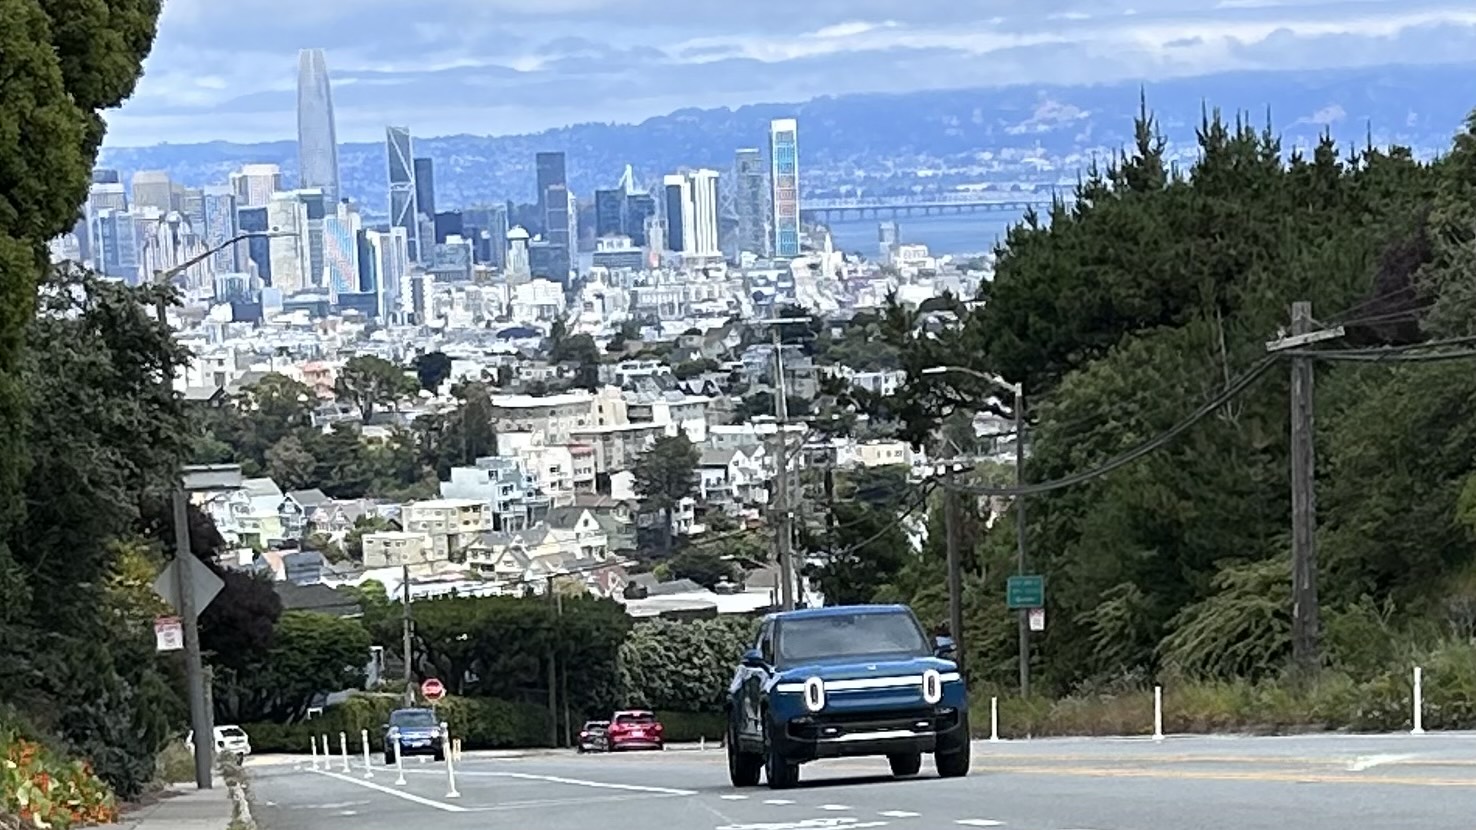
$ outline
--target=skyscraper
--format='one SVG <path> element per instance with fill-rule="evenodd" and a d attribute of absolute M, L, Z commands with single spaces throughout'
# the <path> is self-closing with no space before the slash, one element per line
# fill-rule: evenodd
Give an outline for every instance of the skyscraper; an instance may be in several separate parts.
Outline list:
<path fill-rule="evenodd" d="M 737 238 L 739 251 L 751 253 L 761 257 L 767 257 L 771 249 L 768 227 L 768 210 L 769 202 L 766 172 L 761 151 L 756 148 L 739 149 L 735 155 L 736 196 L 735 200 L 738 220 Z"/>
<path fill-rule="evenodd" d="M 648 220 L 657 215 L 657 198 L 650 193 L 636 192 L 627 195 L 625 201 L 625 235 L 629 236 L 635 246 L 640 247 L 650 244 L 646 230 Z"/>
<path fill-rule="evenodd" d="M 540 223 L 546 221 L 550 207 L 547 196 L 548 189 L 555 186 L 567 188 L 565 154 L 561 152 L 541 152 L 536 155 L 537 218 Z M 547 226 L 536 229 L 546 233 L 550 230 Z"/>
<path fill-rule="evenodd" d="M 137 171 L 132 178 L 132 192 L 131 209 L 136 211 L 141 208 L 152 207 L 163 213 L 167 213 L 176 208 L 172 183 L 166 171 Z"/>
<path fill-rule="evenodd" d="M 721 254 L 718 238 L 718 172 L 707 168 L 665 176 L 668 250 L 692 256 L 710 257 Z"/>
<path fill-rule="evenodd" d="M 328 285 L 334 294 L 355 293 L 359 291 L 359 239 L 362 225 L 358 212 L 351 203 L 341 202 L 336 207 L 336 212 L 325 217 L 323 221 L 324 259 Z"/>
<path fill-rule="evenodd" d="M 549 275 L 562 284 L 568 285 L 577 239 L 576 222 L 576 206 L 573 194 L 562 184 L 549 185 L 545 193 L 546 206 L 544 239 L 551 247 L 559 249 L 548 253 L 547 268 Z"/>
<path fill-rule="evenodd" d="M 688 207 L 690 203 L 690 188 L 687 178 L 681 174 L 670 174 L 664 177 L 666 227 L 666 250 L 678 253 L 686 252 L 692 236 L 692 215 Z"/>
<path fill-rule="evenodd" d="M 392 227 L 404 228 L 405 242 L 409 259 L 414 262 L 420 260 L 419 226 L 413 150 L 410 132 L 408 127 L 387 127 L 386 147 L 388 170 L 390 223 Z"/>
<path fill-rule="evenodd" d="M 626 234 L 626 193 L 623 189 L 595 190 L 595 215 L 596 237 L 600 238 Z"/>
<path fill-rule="evenodd" d="M 223 244 L 238 235 L 238 226 L 235 194 L 227 187 L 214 186 L 205 188 L 202 197 L 203 205 L 204 227 L 201 232 L 207 245 L 212 248 Z M 215 252 L 211 258 L 214 270 L 219 273 L 237 272 L 244 268 L 240 258 L 245 255 L 246 246 L 239 244 Z"/>
<path fill-rule="evenodd" d="M 267 208 L 267 225 L 282 235 L 272 237 L 268 240 L 270 252 L 271 286 L 279 289 L 284 297 L 300 292 L 312 284 L 309 280 L 311 244 L 308 225 L 308 204 L 295 192 L 283 192 L 274 195 Z"/>
<path fill-rule="evenodd" d="M 230 183 L 236 193 L 238 207 L 253 207 L 266 206 L 271 200 L 272 194 L 282 190 L 282 179 L 280 169 L 277 164 L 245 164 L 240 171 L 230 174 Z"/>
<path fill-rule="evenodd" d="M 330 83 L 323 49 L 304 49 L 299 55 L 298 98 L 298 139 L 300 188 L 322 188 L 325 202 L 331 206 L 339 200 L 340 184 L 335 122 Z"/>
<path fill-rule="evenodd" d="M 772 166 L 771 170 L 774 243 L 775 255 L 779 257 L 797 257 L 800 253 L 799 235 L 800 231 L 799 203 L 800 195 L 797 137 L 797 121 L 793 119 L 776 119 L 771 122 L 770 138 Z"/>
<path fill-rule="evenodd" d="M 434 220 L 436 212 L 433 159 L 424 157 L 414 159 L 413 167 L 416 190 L 417 211 L 420 215 Z"/>

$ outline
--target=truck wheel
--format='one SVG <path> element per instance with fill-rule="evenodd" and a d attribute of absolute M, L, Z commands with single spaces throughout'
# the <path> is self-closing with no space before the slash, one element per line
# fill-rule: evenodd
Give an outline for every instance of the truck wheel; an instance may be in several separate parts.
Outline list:
<path fill-rule="evenodd" d="M 935 765 L 941 778 L 954 778 L 963 777 L 968 774 L 971 763 L 971 752 L 967 742 L 961 750 L 947 754 L 939 753 L 934 755 Z"/>
<path fill-rule="evenodd" d="M 791 762 L 783 756 L 776 745 L 769 738 L 769 726 L 765 724 L 765 775 L 769 789 L 789 789 L 797 786 L 799 779 L 799 765 Z"/>
<path fill-rule="evenodd" d="M 736 736 L 736 731 L 730 721 L 726 742 L 726 750 L 730 780 L 734 787 L 753 787 L 758 785 L 764 765 L 764 758 L 759 754 L 742 752 Z"/>
<path fill-rule="evenodd" d="M 922 760 L 920 753 L 901 753 L 887 756 L 892 774 L 897 777 L 907 777 L 917 775 L 921 768 Z"/>

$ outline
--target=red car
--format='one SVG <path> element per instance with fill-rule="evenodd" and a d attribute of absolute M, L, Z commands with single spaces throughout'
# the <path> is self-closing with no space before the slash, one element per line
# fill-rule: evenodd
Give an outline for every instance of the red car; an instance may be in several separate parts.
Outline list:
<path fill-rule="evenodd" d="M 626 710 L 615 713 L 607 730 L 608 750 L 613 751 L 648 749 L 660 750 L 664 748 L 663 726 L 652 712 L 645 710 Z"/>

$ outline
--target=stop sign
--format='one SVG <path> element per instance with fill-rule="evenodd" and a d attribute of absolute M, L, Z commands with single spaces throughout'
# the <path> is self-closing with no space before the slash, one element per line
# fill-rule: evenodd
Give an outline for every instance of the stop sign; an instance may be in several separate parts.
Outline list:
<path fill-rule="evenodd" d="M 441 681 L 435 678 L 428 678 L 422 683 L 421 690 L 423 696 L 430 701 L 437 701 L 445 695 L 445 689 Z"/>

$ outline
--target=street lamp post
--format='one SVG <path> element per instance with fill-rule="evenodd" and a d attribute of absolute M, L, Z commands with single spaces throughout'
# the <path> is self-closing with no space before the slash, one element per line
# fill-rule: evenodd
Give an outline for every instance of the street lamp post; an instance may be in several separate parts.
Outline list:
<path fill-rule="evenodd" d="M 165 270 L 157 271 L 154 278 L 156 285 L 162 286 L 171 282 L 174 278 L 223 250 L 247 240 L 259 238 L 271 238 L 295 236 L 292 232 L 275 230 L 268 232 L 251 232 L 240 234 L 203 252 L 180 264 Z M 156 317 L 161 324 L 167 324 L 166 303 L 161 295 L 156 304 Z"/>
<path fill-rule="evenodd" d="M 922 370 L 923 375 L 939 375 L 951 373 L 963 373 L 1012 391 L 1014 399 L 1013 411 L 1015 430 L 1015 478 L 1017 487 L 1024 483 L 1024 458 L 1025 432 L 1023 383 L 1009 384 L 1000 377 L 962 366 L 934 366 Z M 1028 609 L 1020 608 L 1018 614 L 1018 639 L 1019 681 L 1022 696 L 1028 697 L 1030 690 L 1030 643 L 1028 619 Z M 961 564 L 957 555 L 952 555 L 948 564 L 949 575 L 950 609 L 953 616 L 954 634 L 956 643 L 961 635 Z M 1014 500 L 1016 512 L 1017 536 L 1017 575 L 1026 576 L 1027 551 L 1024 495 L 1017 494 Z M 954 516 L 954 510 L 950 510 L 944 515 L 951 521 Z M 956 531 L 950 528 L 948 532 L 951 539 Z M 951 492 L 946 495 L 950 500 L 956 497 Z"/>

